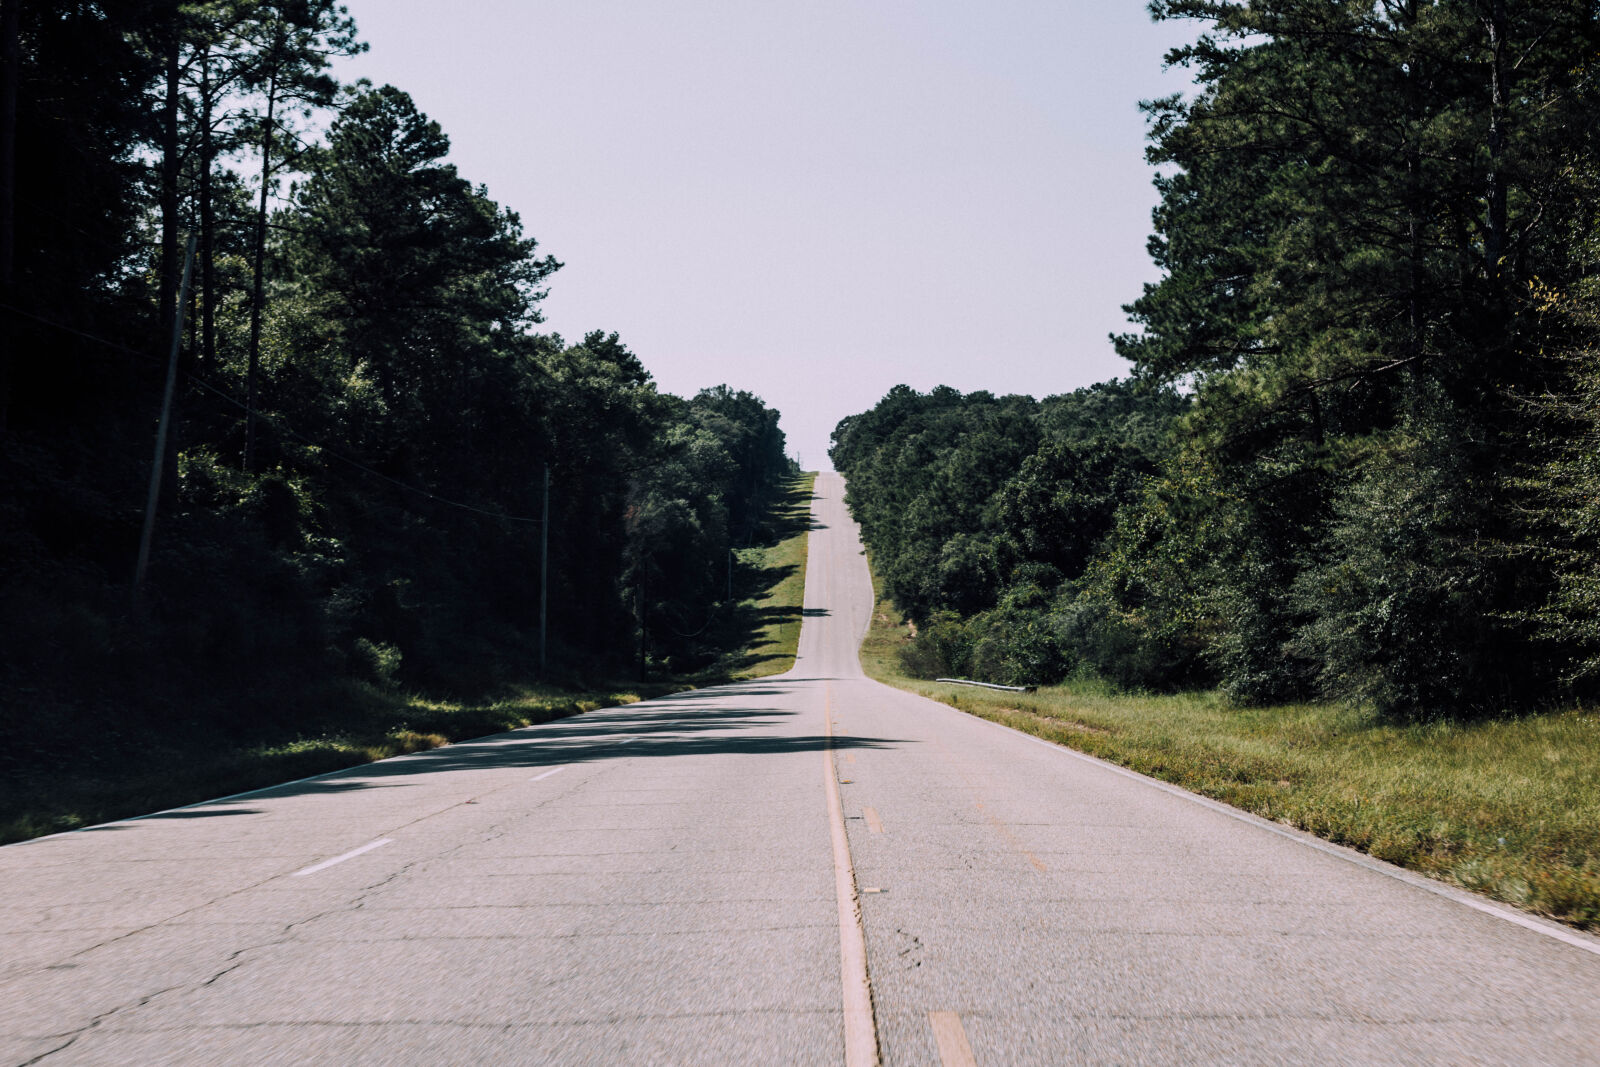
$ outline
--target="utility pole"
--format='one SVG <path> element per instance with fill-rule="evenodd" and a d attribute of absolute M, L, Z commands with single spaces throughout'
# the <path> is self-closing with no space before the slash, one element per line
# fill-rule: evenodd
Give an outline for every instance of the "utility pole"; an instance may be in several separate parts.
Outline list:
<path fill-rule="evenodd" d="M 543 485 L 543 507 L 540 526 L 541 533 L 540 592 L 539 627 L 539 675 L 541 679 L 547 679 L 547 627 L 548 551 L 550 508 L 550 473 L 548 461 L 544 464 Z"/>
<path fill-rule="evenodd" d="M 196 238 L 192 231 L 188 239 L 181 283 L 174 313 L 169 359 L 139 550 L 133 581 L 133 590 L 136 600 L 144 581 L 151 551 L 156 513 L 160 491 L 184 320 L 191 280 Z"/>
<path fill-rule="evenodd" d="M 647 657 L 647 647 L 645 597 L 645 582 L 642 566 L 635 585 L 635 607 L 638 630 L 637 661 L 638 677 L 642 680 L 645 676 Z"/>

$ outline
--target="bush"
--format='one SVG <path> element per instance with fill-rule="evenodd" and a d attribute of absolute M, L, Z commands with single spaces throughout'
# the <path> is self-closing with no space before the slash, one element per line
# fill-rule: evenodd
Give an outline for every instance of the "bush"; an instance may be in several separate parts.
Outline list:
<path fill-rule="evenodd" d="M 973 619 L 968 627 L 971 641 L 970 668 L 974 679 L 1007 685 L 1037 685 L 1057 682 L 1071 672 L 1079 660 L 1070 646 L 1064 641 L 1046 602 L 1037 590 L 1011 590 L 998 609 Z"/>
<path fill-rule="evenodd" d="M 1506 560 L 1490 536 L 1495 520 L 1480 503 L 1489 493 L 1473 483 L 1470 441 L 1448 439 L 1442 426 L 1427 435 L 1397 439 L 1338 500 L 1327 553 L 1296 582 L 1293 592 L 1312 622 L 1304 626 L 1290 648 L 1320 665 L 1319 681 L 1325 695 L 1370 704 L 1385 715 L 1408 721 L 1498 713 L 1519 699 L 1519 692 L 1549 691 L 1536 651 L 1504 618 L 1498 603 L 1506 599 Z"/>
<path fill-rule="evenodd" d="M 941 677 L 960 676 L 967 668 L 970 652 L 970 637 L 965 624 L 951 612 L 940 612 L 918 629 L 914 637 L 899 653 L 902 670 L 910 677 L 924 679 Z"/>
<path fill-rule="evenodd" d="M 402 653 L 395 646 L 381 642 L 374 642 L 362 637 L 355 640 L 350 658 L 360 675 L 380 685 L 391 686 L 395 683 L 402 660 Z"/>

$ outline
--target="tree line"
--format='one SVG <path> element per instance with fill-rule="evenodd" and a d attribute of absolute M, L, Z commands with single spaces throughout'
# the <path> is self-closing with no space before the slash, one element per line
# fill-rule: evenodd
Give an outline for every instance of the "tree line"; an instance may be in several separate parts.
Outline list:
<path fill-rule="evenodd" d="M 1600 473 L 1596 291 L 1600 25 L 1590 2 L 1498 0 L 1158 0 L 1155 18 L 1195 20 L 1198 39 L 1168 57 L 1194 73 L 1194 91 L 1145 104 L 1160 199 L 1149 248 L 1163 275 L 1126 308 L 1137 329 L 1113 339 L 1132 376 L 1046 401 L 900 389 L 837 428 L 833 453 L 889 591 L 921 628 L 909 656 L 915 669 L 964 671 L 998 681 L 1050 681 L 1083 669 L 1144 689 L 1216 684 L 1241 704 L 1320 698 L 1361 701 L 1395 717 L 1475 716 L 1594 696 L 1600 663 Z"/>
<path fill-rule="evenodd" d="M 180 694 L 300 674 L 343 673 L 387 684 L 468 688 L 536 673 L 541 591 L 547 591 L 550 671 L 565 679 L 699 669 L 719 652 L 707 622 L 730 608 L 732 548 L 762 541 L 765 509 L 795 473 L 775 411 L 752 394 L 722 385 L 687 398 L 664 394 L 618 335 L 596 330 L 575 343 L 539 330 L 541 301 L 559 264 L 526 233 L 519 217 L 447 163 L 449 137 L 398 87 L 338 83 L 332 64 L 365 48 L 347 11 L 330 0 L 250 0 L 6 3 L 0 21 L 0 311 L 5 359 L 0 387 L 0 682 L 8 707 L 43 722 L 52 707 L 153 701 L 185 716 Z M 148 578 L 136 601 L 129 597 L 169 344 L 181 323 L 180 376 Z M 187 295 L 180 284 L 189 234 L 197 248 Z"/>

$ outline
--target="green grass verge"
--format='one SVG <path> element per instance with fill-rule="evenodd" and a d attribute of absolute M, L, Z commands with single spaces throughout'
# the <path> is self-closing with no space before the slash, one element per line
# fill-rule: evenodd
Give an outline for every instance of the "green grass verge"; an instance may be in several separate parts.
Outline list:
<path fill-rule="evenodd" d="M 671 683 L 577 692 L 538 686 L 515 687 L 497 699 L 479 703 L 427 699 L 348 680 L 334 680 L 314 698 L 324 710 L 322 731 L 273 743 L 241 744 L 237 738 L 198 722 L 164 736 L 148 735 L 109 745 L 104 738 L 83 738 L 74 757 L 44 768 L 20 767 L 0 786 L 0 844 L 188 804 L 547 721 L 685 688 Z"/>
<path fill-rule="evenodd" d="M 779 537 L 774 544 L 736 550 L 746 598 L 740 606 L 742 616 L 749 620 L 742 643 L 731 649 L 705 677 L 704 682 L 747 680 L 789 671 L 795 661 L 801 624 L 807 562 L 811 504 L 816 472 L 805 472 L 796 480 L 786 497 L 777 505 L 771 524 Z"/>
<path fill-rule="evenodd" d="M 1157 696 L 1119 694 L 1100 682 L 1081 681 L 1019 695 L 910 679 L 899 670 L 898 651 L 910 637 L 891 603 L 880 599 L 861 657 L 865 671 L 878 680 L 1167 781 L 1195 792 L 1579 928 L 1600 930 L 1600 712 L 1575 710 L 1470 724 L 1394 725 L 1361 710 L 1323 704 L 1239 709 L 1212 692 Z"/>
<path fill-rule="evenodd" d="M 768 525 L 776 543 L 738 551 L 740 589 L 747 594 L 727 639 L 731 648 L 713 668 L 692 676 L 574 688 L 529 684 L 508 687 L 483 701 L 437 699 L 339 678 L 315 687 L 287 681 L 281 693 L 253 693 L 260 710 L 240 711 L 230 729 L 195 715 L 163 727 L 89 728 L 73 706 L 41 696 L 29 712 L 59 725 L 55 758 L 44 763 L 0 754 L 0 845 L 211 799 L 708 684 L 769 675 L 787 670 L 795 660 L 802 612 L 811 495 L 815 474 L 807 474 L 779 501 Z M 316 730 L 273 727 L 283 707 L 293 707 L 293 723 L 317 722 Z M 271 740 L 241 741 L 249 732 Z"/>

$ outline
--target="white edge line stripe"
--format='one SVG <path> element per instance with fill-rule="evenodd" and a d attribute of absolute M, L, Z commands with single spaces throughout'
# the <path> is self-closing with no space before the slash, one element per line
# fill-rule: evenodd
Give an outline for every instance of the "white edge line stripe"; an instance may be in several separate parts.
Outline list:
<path fill-rule="evenodd" d="M 297 877 L 312 874 L 393 842 L 387 838 L 374 841 L 342 854 L 295 872 L 293 876 Z"/>
<path fill-rule="evenodd" d="M 528 780 L 534 782 L 539 781 L 559 773 L 569 768 L 570 765 L 565 765 L 544 772 Z"/>
<path fill-rule="evenodd" d="M 1169 794 L 1206 807 L 1234 819 L 1269 831 L 1287 839 L 1485 913 L 1591 953 L 1600 955 L 1600 940 L 1540 918 L 1513 910 L 1459 888 L 1443 883 L 1296 829 L 1273 822 L 1262 817 L 1069 747 L 1034 736 L 1003 724 L 932 701 L 946 710 L 999 729 L 1033 743 L 1153 787 Z"/>

